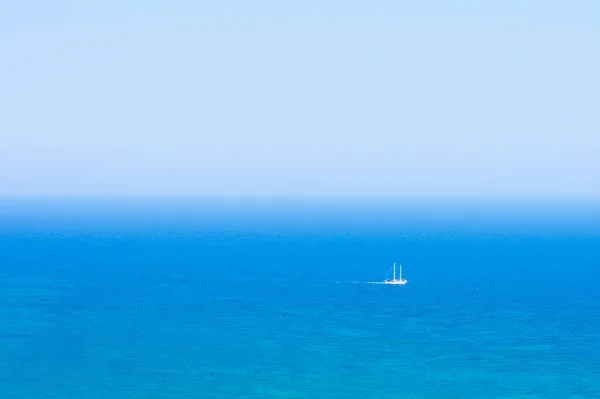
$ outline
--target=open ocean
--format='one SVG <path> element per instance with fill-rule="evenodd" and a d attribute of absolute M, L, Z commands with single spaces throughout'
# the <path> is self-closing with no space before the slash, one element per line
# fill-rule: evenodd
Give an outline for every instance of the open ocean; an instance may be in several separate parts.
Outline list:
<path fill-rule="evenodd" d="M 168 200 L 6 200 L 0 200 L 0 399 L 313 398 L 317 399 L 412 398 L 468 399 L 483 398 L 600 398 L 600 206 L 587 204 L 467 204 L 321 203 L 287 202 L 211 203 Z M 407 286 L 363 284 L 368 281 L 381 281 L 393 262 L 402 263 Z"/>

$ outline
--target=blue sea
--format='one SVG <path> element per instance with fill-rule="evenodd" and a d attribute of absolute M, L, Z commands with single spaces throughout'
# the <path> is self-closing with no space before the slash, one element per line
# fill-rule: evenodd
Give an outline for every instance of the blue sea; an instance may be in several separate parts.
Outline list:
<path fill-rule="evenodd" d="M 600 205 L 571 203 L 335 201 L 235 201 L 67 199 L 0 199 L 0 399 L 26 399 L 299 398 L 426 398 L 469 399 L 600 398 Z M 390 286 L 365 282 L 382 281 L 393 262 L 402 264 L 407 286 Z"/>

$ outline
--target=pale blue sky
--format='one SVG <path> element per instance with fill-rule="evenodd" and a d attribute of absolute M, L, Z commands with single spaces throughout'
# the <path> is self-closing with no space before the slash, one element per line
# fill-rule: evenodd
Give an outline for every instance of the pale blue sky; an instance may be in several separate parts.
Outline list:
<path fill-rule="evenodd" d="M 159 196 L 433 196 L 571 198 L 600 198 L 600 2 L 595 0 L 413 1 L 214 1 L 81 1 L 0 0 L 0 196 L 38 195 Z"/>

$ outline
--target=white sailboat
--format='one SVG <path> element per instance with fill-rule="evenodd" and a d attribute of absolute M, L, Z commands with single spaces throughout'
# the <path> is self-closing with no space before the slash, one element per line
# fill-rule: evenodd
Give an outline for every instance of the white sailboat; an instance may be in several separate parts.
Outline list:
<path fill-rule="evenodd" d="M 398 285 L 405 285 L 408 281 L 402 278 L 402 267 L 403 266 L 399 265 L 399 276 L 400 277 L 396 278 L 396 265 L 394 262 L 393 267 L 393 279 L 391 280 L 385 280 L 384 282 L 385 284 Z"/>

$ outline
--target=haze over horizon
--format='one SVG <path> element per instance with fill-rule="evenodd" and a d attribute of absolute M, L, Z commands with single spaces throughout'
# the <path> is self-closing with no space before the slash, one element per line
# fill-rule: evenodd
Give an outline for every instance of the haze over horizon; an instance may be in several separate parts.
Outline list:
<path fill-rule="evenodd" d="M 589 0 L 568 2 L 540 1 L 448 2 L 433 0 L 416 4 L 383 0 L 364 3 L 306 1 L 295 3 L 229 1 L 211 5 L 182 0 L 168 3 L 133 1 L 80 2 L 0 1 L 0 181 L 0 197 L 47 196 L 158 197 L 327 197 L 600 199 L 598 175 L 600 168 L 600 54 L 600 3 Z"/>

